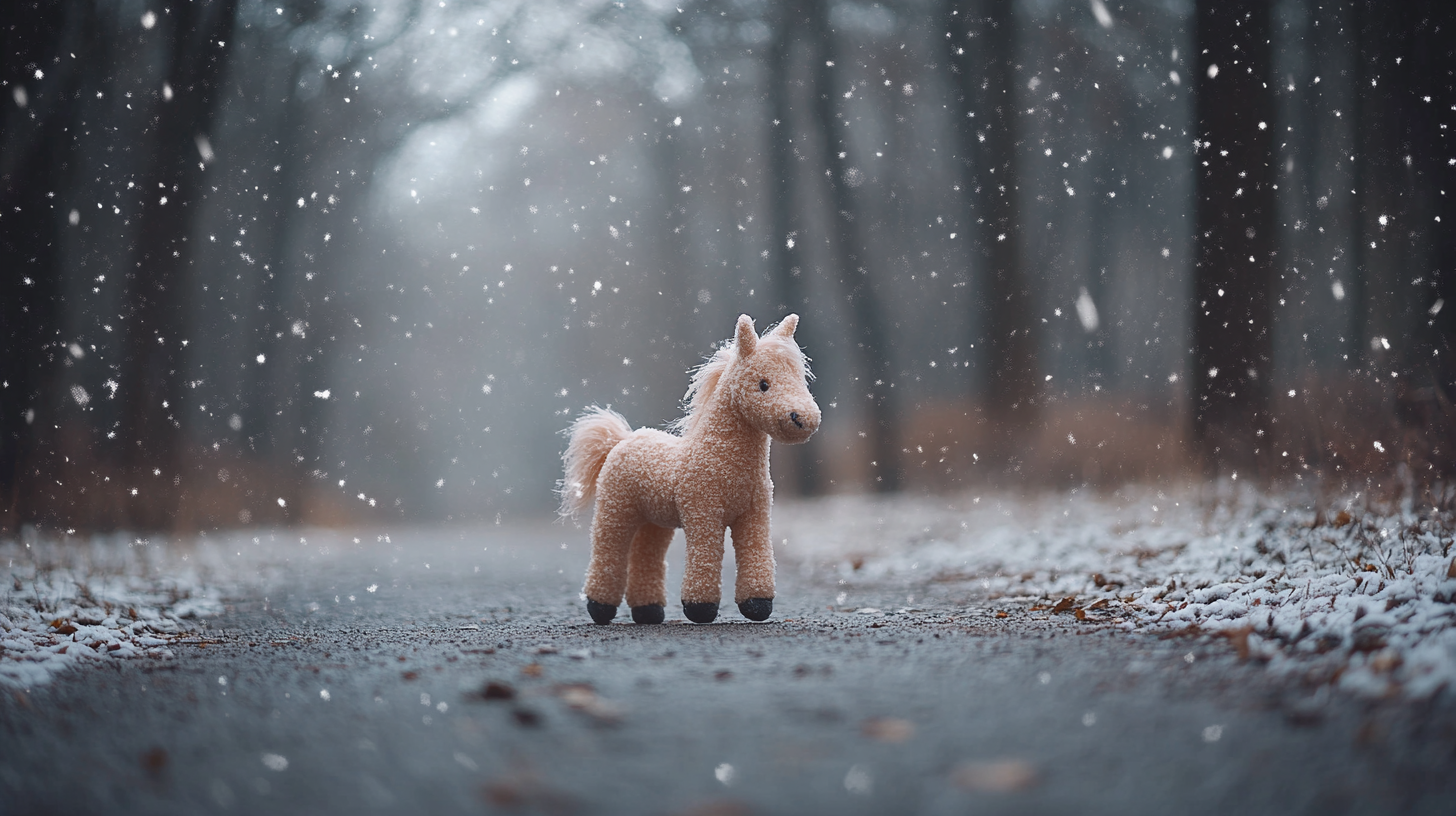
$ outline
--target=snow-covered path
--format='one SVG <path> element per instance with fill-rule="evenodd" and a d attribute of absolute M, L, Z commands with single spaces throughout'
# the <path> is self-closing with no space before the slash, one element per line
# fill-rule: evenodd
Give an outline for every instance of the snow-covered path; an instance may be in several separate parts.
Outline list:
<path fill-rule="evenodd" d="M 221 611 L 215 588 L 195 546 L 178 553 L 137 540 L 102 537 L 86 543 L 74 540 L 59 544 L 30 541 L 0 543 L 0 563 L 4 568 L 4 586 L 0 588 L 0 686 L 27 688 L 46 684 L 60 672 L 105 661 L 140 657 L 167 660 L 174 655 L 169 647 L 178 641 L 197 641 L 201 618 Z"/>
<path fill-rule="evenodd" d="M 952 497 L 870 499 L 842 497 L 783 505 L 774 518 L 779 557 L 788 568 L 836 576 L 845 582 L 964 583 L 993 603 L 1030 605 L 1031 610 L 1136 630 L 1227 636 L 1240 655 L 1266 661 L 1275 673 L 1294 673 L 1367 695 L 1403 694 L 1418 698 L 1456 687 L 1456 566 L 1451 548 L 1456 525 L 1452 513 L 1412 509 L 1409 504 L 1379 509 L 1357 498 L 1323 505 L 1224 484 L 1168 489 L 1128 487 L 1106 496 L 1075 491 L 1029 497 L 995 492 Z"/>
<path fill-rule="evenodd" d="M 1453 514 L 1399 505 L 1381 508 L 1358 497 L 1322 504 L 1208 484 L 1175 489 L 1127 487 L 1109 495 L 1074 491 L 1026 496 L 1004 492 L 945 497 L 842 497 L 780 503 L 773 524 L 781 570 L 844 583 L 839 606 L 856 607 L 850 596 L 856 586 L 903 589 L 908 607 L 926 586 L 966 589 L 966 602 L 1045 615 L 1069 615 L 1088 625 L 1225 638 L 1240 656 L 1266 662 L 1270 671 L 1371 696 L 1425 697 L 1456 688 L 1456 569 Z M 221 612 L 224 595 L 267 583 L 269 575 L 339 556 L 360 543 L 341 532 L 317 531 L 230 532 L 172 545 L 111 538 L 57 545 L 38 542 L 0 544 L 6 582 L 0 589 L 0 684 L 29 687 L 46 683 L 58 672 L 100 660 L 139 657 L 167 659 L 171 642 L 201 638 L 207 616 Z"/>

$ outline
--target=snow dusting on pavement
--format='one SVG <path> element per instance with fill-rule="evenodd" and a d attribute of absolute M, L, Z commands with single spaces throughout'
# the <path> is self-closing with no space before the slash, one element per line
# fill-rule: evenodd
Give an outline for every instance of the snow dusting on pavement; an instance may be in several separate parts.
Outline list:
<path fill-rule="evenodd" d="M 5 583 L 0 589 L 0 686 L 30 688 L 44 685 L 64 670 L 128 658 L 172 659 L 172 646 L 200 640 L 201 618 L 221 611 L 222 606 L 190 553 L 174 554 L 157 545 L 102 539 L 86 544 L 71 538 L 63 546 L 35 541 L 0 543 L 0 571 Z"/>
<path fill-rule="evenodd" d="M 840 497 L 785 505 L 775 509 L 774 530 L 778 554 L 786 568 L 839 578 L 849 590 L 858 584 L 934 582 L 970 586 L 994 605 L 1028 607 L 1034 614 L 1071 615 L 1083 623 L 1170 634 L 1226 638 L 1241 657 L 1266 662 L 1272 671 L 1370 696 L 1426 696 L 1456 689 L 1456 569 L 1453 563 L 1453 514 L 1403 506 L 1381 507 L 1360 498 L 1325 504 L 1242 490 L 1228 484 L 1166 491 L 1129 487 L 1102 497 L 1080 491 L 1029 498 L 1004 494 L 935 499 Z"/>

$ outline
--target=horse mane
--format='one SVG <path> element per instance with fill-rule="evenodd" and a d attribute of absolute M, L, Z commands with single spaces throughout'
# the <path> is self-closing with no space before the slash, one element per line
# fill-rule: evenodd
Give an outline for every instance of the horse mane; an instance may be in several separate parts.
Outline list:
<path fill-rule="evenodd" d="M 692 371 L 689 386 L 682 399 L 684 414 L 669 424 L 668 430 L 681 436 L 686 436 L 693 428 L 702 408 L 707 404 L 718 385 L 724 372 L 737 357 L 736 348 L 736 338 L 730 338 L 722 343 L 710 357 Z M 774 334 L 771 327 L 759 341 L 760 351 L 768 343 L 774 348 L 781 348 L 793 358 L 802 370 L 805 378 L 812 381 L 813 375 L 809 365 L 809 359 L 794 340 Z"/>

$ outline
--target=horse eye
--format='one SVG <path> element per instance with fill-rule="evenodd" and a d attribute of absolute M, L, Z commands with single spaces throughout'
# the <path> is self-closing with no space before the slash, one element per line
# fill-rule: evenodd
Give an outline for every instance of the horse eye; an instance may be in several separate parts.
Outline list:
<path fill-rule="evenodd" d="M 759 384 L 760 390 L 766 392 L 770 386 L 767 380 L 761 380 Z"/>

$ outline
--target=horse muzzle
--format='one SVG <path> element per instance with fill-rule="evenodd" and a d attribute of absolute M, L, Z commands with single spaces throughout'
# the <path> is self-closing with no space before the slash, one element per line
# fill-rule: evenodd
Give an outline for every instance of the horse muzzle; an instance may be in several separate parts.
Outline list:
<path fill-rule="evenodd" d="M 779 432 L 776 436 L 782 441 L 789 444 L 797 444 L 805 442 L 817 431 L 820 421 L 820 413 L 816 408 L 803 411 L 791 411 L 779 420 Z"/>

